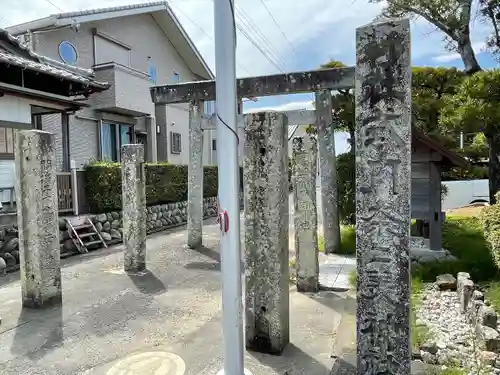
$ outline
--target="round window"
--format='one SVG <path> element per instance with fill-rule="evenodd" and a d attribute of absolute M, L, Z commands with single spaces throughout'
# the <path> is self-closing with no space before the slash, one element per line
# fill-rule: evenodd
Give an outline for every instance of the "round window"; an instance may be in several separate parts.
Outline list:
<path fill-rule="evenodd" d="M 73 44 L 67 41 L 62 41 L 59 45 L 59 55 L 61 59 L 64 63 L 73 65 L 77 62 L 78 56 L 77 50 Z"/>

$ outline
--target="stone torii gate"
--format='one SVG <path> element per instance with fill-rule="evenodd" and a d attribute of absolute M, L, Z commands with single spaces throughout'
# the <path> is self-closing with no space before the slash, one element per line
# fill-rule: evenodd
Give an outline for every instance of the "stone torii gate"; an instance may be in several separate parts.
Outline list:
<path fill-rule="evenodd" d="M 411 144 L 411 85 L 410 26 L 408 18 L 369 24 L 356 30 L 356 67 L 237 79 L 238 98 L 306 92 L 316 92 L 316 119 L 322 175 L 332 176 L 322 170 L 334 170 L 334 140 L 332 136 L 330 90 L 354 88 L 356 111 L 355 151 L 356 156 L 356 231 L 357 277 L 357 373 L 361 375 L 381 372 L 397 375 L 411 374 L 410 300 Z M 247 347 L 255 349 L 255 340 L 260 342 L 267 352 L 279 354 L 289 342 L 289 301 L 288 268 L 285 264 L 288 257 L 287 239 L 275 223 L 269 223 L 270 212 L 255 212 L 258 204 L 250 204 L 249 209 L 254 217 L 261 216 L 267 219 L 245 225 L 259 235 L 253 244 L 246 238 L 245 251 L 253 280 L 247 276 L 245 313 Z M 289 121 L 281 114 L 260 113 L 249 115 L 245 129 L 252 139 L 244 145 L 251 157 L 246 160 L 261 162 L 247 175 L 248 192 L 254 198 L 262 190 L 265 202 L 269 204 L 272 198 L 285 195 L 287 166 L 284 160 L 285 135 L 284 128 Z M 202 158 L 201 152 L 203 126 L 202 101 L 215 99 L 215 81 L 204 81 L 151 88 L 151 95 L 155 104 L 191 102 L 189 188 L 189 220 L 188 225 L 190 246 L 201 245 Z M 329 180 L 331 191 L 322 191 L 323 198 L 329 196 L 322 205 L 336 204 L 336 185 Z M 272 213 L 285 213 L 284 200 L 280 198 Z M 323 219 L 328 224 L 333 223 L 325 206 L 327 213 Z M 262 146 L 267 158 L 257 156 L 261 151 Z M 296 150 L 304 150 L 307 146 L 298 145 Z M 268 163 L 269 179 L 264 167 Z M 287 214 L 281 224 L 289 222 Z M 325 227 L 325 237 L 330 231 Z M 255 185 L 250 181 L 256 176 Z"/>
<path fill-rule="evenodd" d="M 325 252 L 332 253 L 339 249 L 340 241 L 340 233 L 336 171 L 335 143 L 333 133 L 331 91 L 352 88 L 354 80 L 354 68 L 326 69 L 237 79 L 237 94 L 239 99 L 251 97 L 282 95 L 297 93 L 315 92 L 316 110 L 281 112 L 287 116 L 289 125 L 306 125 L 315 124 L 317 128 L 321 182 L 322 209 Z M 202 206 L 203 190 L 203 130 L 216 129 L 215 115 L 203 113 L 203 102 L 215 100 L 215 81 L 210 80 L 151 87 L 151 97 L 156 106 L 177 103 L 190 103 L 189 144 L 190 161 L 188 171 L 188 206 L 187 210 L 188 222 L 188 246 L 195 247 L 202 245 L 203 210 Z M 244 128 L 245 115 L 238 115 L 238 128 Z"/>

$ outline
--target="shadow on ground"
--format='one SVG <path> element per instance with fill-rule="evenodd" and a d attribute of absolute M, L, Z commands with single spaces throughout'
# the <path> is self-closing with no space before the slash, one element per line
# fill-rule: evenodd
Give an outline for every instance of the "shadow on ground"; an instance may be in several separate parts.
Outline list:
<path fill-rule="evenodd" d="M 209 248 L 203 245 L 191 250 L 209 258 L 213 261 L 205 261 L 191 262 L 185 265 L 185 269 L 196 269 L 200 270 L 221 271 L 221 257 L 219 252 L 215 250 Z M 242 261 L 240 266 L 241 266 L 242 273 L 244 270 L 244 262 Z"/>
<path fill-rule="evenodd" d="M 46 309 L 22 309 L 16 325 L 14 338 L 10 349 L 13 354 L 26 356 L 32 360 L 38 360 L 43 358 L 48 352 L 57 348 L 63 346 L 63 320 L 62 305 L 57 305 Z M 38 329 L 33 329 L 34 325 Z"/>
<path fill-rule="evenodd" d="M 298 347 L 292 343 L 289 343 L 283 352 L 280 356 L 264 354 L 262 353 L 247 351 L 247 353 L 259 362 L 259 363 L 272 369 L 277 373 L 290 375 L 299 374 L 313 374 L 315 375 L 330 374 L 331 369 L 327 368 L 324 364 L 320 363 L 315 359 Z"/>
<path fill-rule="evenodd" d="M 143 273 L 139 274 L 128 274 L 129 278 L 140 292 L 144 294 L 161 294 L 167 291 L 167 289 L 163 282 L 158 278 L 151 272 L 151 271 L 147 270 Z"/>

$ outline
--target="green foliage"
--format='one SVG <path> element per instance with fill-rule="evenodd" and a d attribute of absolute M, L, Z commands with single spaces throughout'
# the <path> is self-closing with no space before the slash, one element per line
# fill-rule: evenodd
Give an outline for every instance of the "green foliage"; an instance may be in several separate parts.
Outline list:
<path fill-rule="evenodd" d="M 490 249 L 492 257 L 498 269 L 500 269 L 500 204 L 496 204 L 482 209 L 480 217 L 483 226 L 485 239 L 486 239 Z"/>
<path fill-rule="evenodd" d="M 99 213 L 120 210 L 122 206 L 121 199 L 122 190 L 121 181 L 121 167 L 120 163 L 106 161 L 90 162 L 85 168 L 86 194 L 90 212 L 95 213 Z M 154 205 L 168 203 L 178 202 L 187 200 L 187 186 L 188 168 L 184 165 L 170 165 L 167 163 L 151 164 L 147 163 L 145 166 L 146 190 L 147 205 Z M 216 166 L 205 166 L 204 169 L 203 191 L 204 197 L 210 197 L 217 196 L 218 188 L 218 175 Z"/>
<path fill-rule="evenodd" d="M 354 155 L 351 151 L 337 156 L 337 175 L 338 197 L 340 220 L 344 223 L 354 223 L 355 207 L 355 162 Z"/>
<path fill-rule="evenodd" d="M 356 242 L 355 225 L 342 225 L 340 229 L 341 229 L 341 237 L 340 248 L 336 254 L 350 255 L 356 255 Z M 324 252 L 325 246 L 324 237 L 319 235 L 318 242 L 319 252 Z"/>
<path fill-rule="evenodd" d="M 442 181 L 468 180 L 483 179 L 488 179 L 489 174 L 488 167 L 476 165 L 471 165 L 467 168 L 455 167 L 449 168 L 442 171 Z"/>
<path fill-rule="evenodd" d="M 484 133 L 476 133 L 471 143 L 466 145 L 462 151 L 460 152 L 463 156 L 467 158 L 472 162 L 477 162 L 488 157 L 489 149 L 487 140 Z"/>
<path fill-rule="evenodd" d="M 500 123 L 500 69 L 492 69 L 494 70 L 482 71 L 468 77 L 462 81 L 455 95 L 450 95 L 446 97 L 446 103 L 441 113 L 440 122 L 443 129 L 460 129 L 467 133 L 482 132 L 487 136 L 498 131 L 498 127 Z"/>
<path fill-rule="evenodd" d="M 471 45 L 470 32 L 473 25 L 471 21 L 472 0 L 435 0 L 431 1 L 427 0 L 370 0 L 370 2 L 379 3 L 383 3 L 384 7 L 380 18 L 402 18 L 408 16 L 414 18 L 423 18 L 438 29 L 443 33 L 447 42 L 446 50 L 459 52 L 468 74 L 473 74 L 481 70 Z"/>
<path fill-rule="evenodd" d="M 447 217 L 443 225 L 443 247 L 459 260 L 457 261 L 449 261 L 433 262 L 422 264 L 412 267 L 412 275 L 424 281 L 428 282 L 435 281 L 436 276 L 445 273 L 455 274 L 465 270 L 470 273 L 472 278 L 477 281 L 491 280 L 498 275 L 498 270 L 493 261 L 491 252 L 486 239 L 486 231 L 480 219 L 475 217 L 451 216 Z"/>
<path fill-rule="evenodd" d="M 459 144 L 459 131 L 447 132 L 442 132 L 439 126 L 439 120 L 441 111 L 445 104 L 445 96 L 455 94 L 458 86 L 464 78 L 464 73 L 454 68 L 414 67 L 412 70 L 412 123 L 427 134 L 438 140 L 444 145 L 449 148 L 456 148 Z"/>

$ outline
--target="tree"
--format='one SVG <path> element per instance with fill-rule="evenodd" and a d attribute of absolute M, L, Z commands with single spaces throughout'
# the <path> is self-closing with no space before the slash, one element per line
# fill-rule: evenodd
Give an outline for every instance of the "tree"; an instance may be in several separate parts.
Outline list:
<path fill-rule="evenodd" d="M 465 73 L 455 68 L 414 67 L 412 70 L 412 125 L 418 128 L 450 149 L 456 149 L 459 144 L 460 131 L 455 128 L 448 129 L 444 133 L 439 124 L 440 113 L 445 104 L 445 96 L 455 94 L 460 82 L 464 79 Z"/>
<path fill-rule="evenodd" d="M 440 122 L 442 127 L 447 129 L 452 128 L 462 129 L 466 132 L 474 132 L 478 131 L 483 132 L 488 142 L 489 172 L 489 178 L 490 202 L 495 204 L 495 193 L 500 190 L 500 164 L 499 166 L 500 155 L 500 70 L 496 69 L 487 71 L 479 72 L 467 78 L 463 81 L 454 95 L 450 95 L 446 99 L 447 102 L 441 113 Z M 480 137 L 476 141 L 476 145 L 481 151 Z"/>
<path fill-rule="evenodd" d="M 464 64 L 465 72 L 470 75 L 480 71 L 481 69 L 472 46 L 470 35 L 470 28 L 472 0 L 369 0 L 375 3 L 387 3 L 382 13 L 382 17 L 397 18 L 406 16 L 415 17 L 422 17 L 445 34 L 445 39 L 448 43 L 447 48 L 454 51 L 458 52 Z"/>
<path fill-rule="evenodd" d="M 499 26 L 500 18 L 500 0 L 480 0 L 479 2 L 480 14 L 484 23 L 489 23 L 492 29 L 491 33 L 487 39 L 486 44 L 487 48 L 498 58 L 500 57 L 500 24 Z"/>
<path fill-rule="evenodd" d="M 449 42 L 447 48 L 458 52 L 464 65 L 466 74 L 473 75 L 482 71 L 472 47 L 470 32 L 471 13 L 473 0 L 369 0 L 373 2 L 378 3 L 384 2 L 386 5 L 382 13 L 382 17 L 400 17 L 405 16 L 422 17 L 444 33 L 445 39 Z M 495 202 L 495 192 L 500 191 L 500 147 L 500 136 L 490 129 L 485 133 L 489 148 L 489 180 L 490 198 L 491 204 Z M 498 51 L 500 41 L 498 25 L 500 8 L 498 0 L 479 0 L 479 7 L 484 20 L 490 23 L 493 29 L 489 41 L 489 46 Z M 481 126 L 480 121 L 475 121 L 476 127 L 471 128 L 471 132 L 480 132 Z"/>

